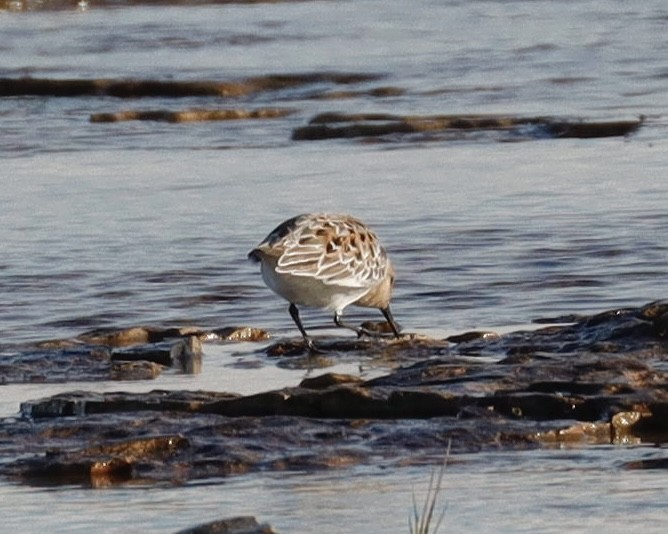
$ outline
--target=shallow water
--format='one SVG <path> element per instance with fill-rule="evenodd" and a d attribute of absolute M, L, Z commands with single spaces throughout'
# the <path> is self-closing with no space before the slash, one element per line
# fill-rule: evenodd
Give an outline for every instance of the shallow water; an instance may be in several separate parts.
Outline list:
<path fill-rule="evenodd" d="M 635 5 L 600 1 L 415 2 L 409 10 L 400 0 L 356 2 L 295 2 L 247 5 L 150 6 L 118 4 L 26 12 L 0 11 L 0 77 L 203 79 L 229 80 L 272 73 L 339 71 L 382 75 L 360 87 L 395 86 L 406 92 L 392 98 L 315 99 L 320 88 L 302 88 L 248 96 L 235 100 L 8 97 L 0 99 L 0 244 L 0 352 L 43 339 L 71 337 L 89 329 L 106 326 L 194 324 L 207 327 L 252 324 L 282 337 L 296 335 L 284 303 L 266 289 L 245 254 L 281 220 L 303 211 L 349 211 L 373 225 L 389 250 L 399 274 L 393 313 L 405 329 L 441 336 L 466 330 L 519 328 L 535 318 L 602 311 L 664 298 L 668 280 L 668 204 L 666 114 L 668 108 L 667 7 L 658 0 Z M 249 513 L 285 532 L 305 532 L 333 525 L 338 531 L 406 531 L 411 485 L 428 481 L 430 467 L 383 472 L 369 468 L 309 474 L 255 476 L 168 488 L 40 489 L 0 485 L 4 521 L 25 531 L 121 530 L 130 512 L 142 530 L 168 531 L 224 516 Z M 634 515 L 634 526 L 658 532 L 665 493 L 655 473 L 620 471 L 621 461 L 655 453 L 645 448 L 577 450 L 575 459 L 559 451 L 468 458 L 448 471 L 448 519 L 455 530 L 514 531 L 589 530 Z M 493 113 L 615 119 L 647 116 L 646 124 L 630 138 L 495 141 L 485 136 L 447 142 L 433 139 L 291 142 L 290 132 L 323 111 L 403 113 Z M 205 346 L 204 372 L 196 377 L 168 374 L 151 383 L 0 386 L 0 414 L 16 414 L 21 401 L 68 389 L 184 388 L 252 392 L 298 383 L 303 373 L 277 368 L 250 345 L 227 347 Z M 90 114 L 124 109 L 283 106 L 297 111 L 284 120 L 170 124 L 149 122 L 89 123 Z M 331 319 L 318 311 L 306 311 L 306 326 L 329 325 Z M 383 372 L 350 363 L 335 369 L 356 373 Z M 355 318 L 376 318 L 374 311 L 349 310 Z M 51 515 L 35 517 L 45 501 Z"/>

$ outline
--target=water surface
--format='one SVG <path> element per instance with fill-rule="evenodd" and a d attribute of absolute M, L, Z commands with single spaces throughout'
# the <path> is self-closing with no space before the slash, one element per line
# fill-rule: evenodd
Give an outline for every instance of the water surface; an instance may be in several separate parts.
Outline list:
<path fill-rule="evenodd" d="M 351 212 L 373 225 L 388 248 L 399 272 L 393 314 L 407 330 L 442 336 L 466 330 L 519 328 L 536 318 L 635 306 L 664 297 L 668 279 L 668 202 L 666 120 L 668 104 L 667 7 L 658 0 L 634 4 L 600 1 L 421 1 L 378 0 L 372 1 L 153 6 L 121 2 L 60 10 L 0 11 L 0 77 L 201 79 L 226 81 L 272 73 L 349 72 L 379 75 L 379 79 L 353 87 L 361 94 L 342 99 L 322 99 L 319 93 L 342 87 L 311 87 L 251 95 L 234 100 L 9 97 L 0 99 L 0 179 L 0 352 L 45 339 L 70 337 L 97 327 L 194 324 L 207 328 L 243 324 L 267 328 L 276 336 L 296 335 L 285 304 L 267 290 L 245 254 L 283 219 L 305 211 Z M 313 474 L 257 475 L 170 488 L 48 489 L 0 485 L 4 524 L 27 531 L 127 530 L 128 513 L 141 531 L 164 532 L 229 515 L 252 514 L 283 532 L 406 531 L 412 487 L 426 484 L 432 466 L 381 471 L 372 467 Z M 463 531 L 584 531 L 628 523 L 626 531 L 660 532 L 665 490 L 656 473 L 621 471 L 621 462 L 659 453 L 646 448 L 610 448 L 473 456 L 456 461 L 447 474 L 448 529 Z M 645 126 L 630 138 L 495 141 L 487 137 L 450 141 L 393 138 L 378 142 L 351 141 L 291 142 L 291 131 L 324 111 L 418 114 L 477 113 L 562 116 L 609 120 L 647 116 Z M 20 401 L 78 387 L 96 390 L 166 387 L 252 392 L 298 383 L 304 373 L 277 368 L 251 345 L 205 347 L 204 373 L 194 377 L 166 374 L 153 383 L 0 386 L 0 411 L 5 417 L 17 413 Z M 296 110 L 284 120 L 168 124 L 147 122 L 90 124 L 90 114 L 130 109 L 185 109 L 193 107 L 256 107 L 272 105 Z M 401 88 L 399 96 L 376 98 L 364 91 L 381 85 Z M 329 325 L 331 318 L 317 311 L 305 311 L 307 326 Z M 356 319 L 375 317 L 373 310 L 349 310 Z M 359 365 L 346 363 L 341 370 L 359 374 Z M 241 369 L 240 359 L 260 364 Z"/>

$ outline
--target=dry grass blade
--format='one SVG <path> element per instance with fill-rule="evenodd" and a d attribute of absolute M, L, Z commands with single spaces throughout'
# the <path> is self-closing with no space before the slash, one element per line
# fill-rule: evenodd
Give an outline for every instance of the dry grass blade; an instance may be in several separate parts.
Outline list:
<path fill-rule="evenodd" d="M 432 530 L 432 523 L 434 519 L 434 513 L 438 499 L 442 489 L 442 483 L 448 460 L 450 453 L 451 443 L 449 440 L 445 457 L 437 473 L 436 470 L 432 471 L 424 503 L 421 512 L 418 508 L 414 490 L 412 496 L 413 512 L 409 522 L 410 534 L 434 534 L 439 530 L 445 515 L 446 508 L 444 506 Z"/>

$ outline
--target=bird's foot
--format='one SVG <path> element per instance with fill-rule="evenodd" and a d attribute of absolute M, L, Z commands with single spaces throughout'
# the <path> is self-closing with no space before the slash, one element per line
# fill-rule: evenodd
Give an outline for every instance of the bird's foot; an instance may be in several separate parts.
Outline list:
<path fill-rule="evenodd" d="M 306 337 L 308 338 L 304 338 L 304 343 L 306 351 L 309 353 L 309 356 L 314 356 L 326 354 L 324 350 L 319 348 L 315 345 L 310 337 Z"/>

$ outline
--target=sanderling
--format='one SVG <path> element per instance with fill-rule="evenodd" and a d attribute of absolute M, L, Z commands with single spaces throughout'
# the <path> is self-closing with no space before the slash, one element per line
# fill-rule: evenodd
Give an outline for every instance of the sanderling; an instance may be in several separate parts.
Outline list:
<path fill-rule="evenodd" d="M 349 215 L 303 214 L 285 221 L 276 228 L 254 249 L 249 253 L 248 257 L 261 263 L 262 277 L 267 286 L 290 303 L 289 312 L 310 350 L 315 350 L 313 343 L 303 327 L 297 305 L 320 308 L 334 312 L 334 321 L 337 326 L 351 328 L 360 335 L 365 332 L 362 328 L 352 327 L 343 323 L 341 317 L 344 308 L 351 304 L 379 309 L 387 320 L 395 336 L 399 337 L 399 328 L 390 311 L 390 302 L 394 281 L 394 270 L 385 250 L 380 244 L 376 235 L 363 223 Z"/>

